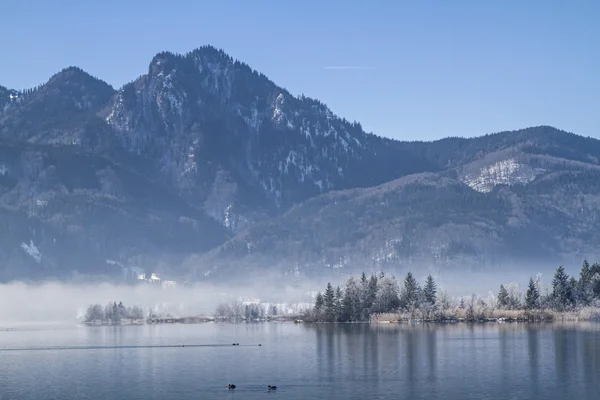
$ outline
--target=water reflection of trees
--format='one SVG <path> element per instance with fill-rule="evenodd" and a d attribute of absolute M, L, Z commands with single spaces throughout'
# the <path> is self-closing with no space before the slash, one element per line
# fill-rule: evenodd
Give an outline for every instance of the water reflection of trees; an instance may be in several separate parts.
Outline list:
<path fill-rule="evenodd" d="M 393 326 L 379 326 L 367 324 L 318 324 L 308 326 L 308 329 L 313 330 L 316 337 L 317 369 L 320 382 L 331 382 L 337 380 L 359 380 L 370 385 L 401 383 L 406 388 L 412 388 L 420 380 L 431 382 L 435 380 L 437 358 L 436 353 L 437 341 L 436 337 L 439 327 Z"/>
<path fill-rule="evenodd" d="M 429 395 L 435 398 L 442 395 L 449 380 L 469 376 L 470 386 L 456 387 L 456 392 L 466 394 L 470 391 L 518 393 L 528 393 L 535 398 L 552 397 L 572 398 L 574 394 L 587 398 L 597 391 L 600 374 L 600 324 L 515 323 L 515 324 L 326 324 L 306 325 L 305 329 L 313 331 L 316 337 L 316 349 L 320 367 L 317 374 L 322 382 L 360 381 L 376 393 L 385 386 L 399 389 L 408 398 Z"/>

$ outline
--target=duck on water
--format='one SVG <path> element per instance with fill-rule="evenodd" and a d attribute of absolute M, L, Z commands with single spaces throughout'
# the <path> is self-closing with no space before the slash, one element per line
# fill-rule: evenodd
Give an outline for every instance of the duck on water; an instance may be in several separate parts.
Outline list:
<path fill-rule="evenodd" d="M 236 388 L 236 385 L 234 384 L 228 384 L 228 389 L 231 390 Z M 276 390 L 277 388 L 277 386 L 268 385 L 268 390 Z"/>

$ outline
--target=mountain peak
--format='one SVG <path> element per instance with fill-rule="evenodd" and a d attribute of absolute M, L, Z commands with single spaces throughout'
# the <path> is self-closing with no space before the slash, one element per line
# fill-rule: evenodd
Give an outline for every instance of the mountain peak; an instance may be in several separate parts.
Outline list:
<path fill-rule="evenodd" d="M 70 66 L 53 75 L 44 86 L 61 85 L 88 85 L 100 87 L 101 85 L 106 90 L 114 91 L 114 89 L 107 83 L 91 75 L 80 68 L 75 66 Z"/>
<path fill-rule="evenodd" d="M 149 75 L 155 75 L 163 71 L 174 68 L 175 64 L 184 59 L 181 55 L 166 51 L 162 51 L 164 52 L 157 53 L 152 59 L 149 66 Z"/>
<path fill-rule="evenodd" d="M 183 62 L 190 62 L 204 64 L 214 64 L 225 65 L 234 63 L 234 59 L 223 50 L 209 45 L 205 45 L 189 52 L 184 55 L 167 51 L 163 51 L 156 54 L 151 60 L 149 68 L 149 74 L 153 75 L 172 68 L 177 64 Z"/>
<path fill-rule="evenodd" d="M 186 56 L 190 57 L 199 58 L 205 58 L 220 59 L 232 63 L 234 62 L 233 58 L 229 55 L 222 49 L 219 49 L 211 45 L 205 45 L 197 48 L 186 54 Z"/>
<path fill-rule="evenodd" d="M 70 67 L 64 69 L 51 77 L 48 82 L 34 89 L 30 89 L 20 93 L 14 92 L 12 96 L 17 96 L 17 106 L 7 106 L 6 95 L 0 94 L 0 110 L 4 111 L 2 121 L 2 127 L 6 133 L 10 132 L 12 137 L 35 143 L 59 143 L 80 144 L 82 135 L 85 130 L 79 124 L 83 121 L 92 121 L 95 115 L 109 100 L 114 93 L 114 89 L 105 82 L 93 77 L 78 67 Z M 9 92 L 9 101 L 15 101 Z"/>

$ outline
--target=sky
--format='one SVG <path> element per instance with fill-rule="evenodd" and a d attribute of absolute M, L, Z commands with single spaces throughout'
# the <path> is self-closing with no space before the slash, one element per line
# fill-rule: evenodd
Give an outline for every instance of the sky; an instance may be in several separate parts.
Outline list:
<path fill-rule="evenodd" d="M 586 136 L 600 137 L 600 0 L 561 1 L 545 0 L 460 1 L 386 1 L 354 2 L 343 0 L 257 1 L 149 0 L 45 1 L 20 0 L 0 2 L 1 41 L 0 84 L 16 90 L 36 86 L 64 67 L 77 66 L 117 88 L 145 73 L 154 54 L 166 50 L 181 53 L 209 44 L 222 49 L 234 58 L 245 62 L 294 94 L 301 94 L 321 100 L 340 116 L 360 122 L 367 131 L 402 140 L 432 140 L 450 136 L 473 136 L 540 125 L 549 125 Z"/>

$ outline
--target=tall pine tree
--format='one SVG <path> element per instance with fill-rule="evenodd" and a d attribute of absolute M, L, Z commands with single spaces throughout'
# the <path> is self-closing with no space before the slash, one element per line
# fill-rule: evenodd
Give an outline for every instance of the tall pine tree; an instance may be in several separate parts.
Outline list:
<path fill-rule="evenodd" d="M 436 284 L 432 276 L 430 275 L 429 275 L 426 280 L 425 287 L 424 285 L 423 291 L 423 295 L 425 303 L 431 305 L 435 305 L 437 289 Z"/>
<path fill-rule="evenodd" d="M 314 307 L 315 311 L 321 312 L 324 306 L 324 300 L 323 296 L 320 292 L 316 294 L 315 301 L 315 305 Z"/>
<path fill-rule="evenodd" d="M 499 291 L 497 298 L 498 307 L 500 308 L 504 308 L 508 307 L 509 303 L 510 303 L 508 291 L 505 289 L 504 285 L 501 285 Z"/>
<path fill-rule="evenodd" d="M 324 296 L 324 308 L 325 320 L 328 322 L 335 322 L 335 293 L 331 283 L 328 283 Z"/>
<path fill-rule="evenodd" d="M 580 273 L 580 277 L 577 283 L 576 293 L 576 297 L 577 303 L 583 306 L 589 306 L 593 299 L 592 277 L 593 275 L 589 264 L 587 260 L 584 260 Z"/>
<path fill-rule="evenodd" d="M 337 286 L 335 292 L 335 297 L 334 306 L 336 318 L 337 321 L 339 321 L 342 313 L 342 307 L 343 295 L 340 286 Z"/>
<path fill-rule="evenodd" d="M 378 312 L 395 312 L 400 305 L 400 301 L 398 295 L 399 290 L 397 282 L 393 276 L 385 276 L 385 277 L 378 279 L 379 285 L 379 289 L 377 293 L 376 308 Z"/>
<path fill-rule="evenodd" d="M 530 278 L 527 291 L 525 300 L 526 304 L 526 308 L 530 309 L 534 309 L 539 307 L 539 300 L 540 296 L 538 291 L 537 286 L 534 281 L 533 278 Z"/>
<path fill-rule="evenodd" d="M 553 279 L 552 284 L 553 289 L 552 296 L 554 307 L 559 310 L 563 310 L 567 309 L 573 305 L 573 297 L 572 282 L 570 282 L 569 277 L 565 272 L 563 266 L 560 266 L 556 271 Z"/>
<path fill-rule="evenodd" d="M 420 288 L 416 280 L 413 276 L 411 272 L 408 272 L 405 278 L 403 290 L 402 289 L 401 305 L 403 308 L 410 309 L 415 307 L 419 305 L 420 292 Z"/>
<path fill-rule="evenodd" d="M 361 301 L 360 300 L 360 290 L 353 277 L 349 277 L 346 283 L 344 295 L 342 305 L 342 315 L 341 320 L 349 322 L 350 321 L 356 321 L 360 314 Z"/>
<path fill-rule="evenodd" d="M 368 281 L 366 289 L 365 296 L 362 313 L 363 313 L 362 318 L 367 319 L 370 314 L 375 311 L 374 309 L 378 291 L 378 284 L 379 280 L 376 275 L 373 274 Z"/>

